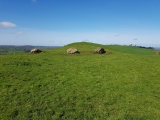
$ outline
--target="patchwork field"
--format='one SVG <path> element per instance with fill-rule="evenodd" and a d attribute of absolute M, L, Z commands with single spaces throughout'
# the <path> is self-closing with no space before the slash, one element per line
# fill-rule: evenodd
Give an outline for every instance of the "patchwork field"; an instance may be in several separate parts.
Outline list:
<path fill-rule="evenodd" d="M 106 46 L 97 44 L 81 42 L 83 43 L 75 43 L 58 48 L 47 50 L 39 54 L 34 54 L 24 53 L 0 56 L 0 119 L 5 120 L 10 120 L 14 119 L 19 120 L 26 120 L 30 119 L 39 120 L 51 120 L 49 119 L 57 120 L 61 119 L 74 120 L 74 119 L 81 120 L 136 120 L 160 120 L 160 56 L 155 54 L 153 50 L 134 47 L 132 46 Z M 96 47 L 104 47 L 108 54 L 94 54 L 92 53 Z M 80 52 L 80 54 L 66 54 L 66 50 L 71 47 L 76 47 Z"/>

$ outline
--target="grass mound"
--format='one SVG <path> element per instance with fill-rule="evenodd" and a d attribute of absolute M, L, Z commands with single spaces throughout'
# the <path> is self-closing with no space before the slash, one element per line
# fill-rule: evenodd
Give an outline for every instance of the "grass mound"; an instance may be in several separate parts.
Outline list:
<path fill-rule="evenodd" d="M 74 47 L 78 49 L 78 52 L 79 50 L 81 54 L 92 54 L 94 50 L 98 47 L 104 48 L 107 52 L 109 54 L 113 53 L 114 54 L 127 54 L 142 55 L 155 55 L 155 51 L 151 49 L 140 48 L 135 46 L 129 46 L 113 45 L 103 45 L 94 43 L 84 42 L 75 42 L 77 43 L 72 43 L 67 45 L 60 48 L 58 48 L 51 50 L 53 52 L 59 54 L 64 54 L 68 53 L 66 52 L 68 48 Z"/>
<path fill-rule="evenodd" d="M 62 47 L 53 49 L 46 52 L 48 52 L 56 54 L 64 54 L 62 55 L 67 54 L 67 49 L 70 48 L 75 47 L 73 48 L 79 49 L 77 50 L 81 53 L 79 54 L 84 54 L 88 55 L 89 54 L 93 54 L 94 50 L 98 47 L 102 47 L 103 48 L 107 51 L 109 52 L 109 51 L 105 45 L 98 44 L 94 43 L 84 42 L 75 42 L 77 43 L 72 43 Z"/>
<path fill-rule="evenodd" d="M 99 44 L 94 43 L 82 42 L 76 42 L 78 43 L 74 43 L 66 45 L 65 48 L 67 48 L 74 47 L 78 49 L 82 54 L 91 53 L 98 47 L 106 48 L 106 46 Z"/>

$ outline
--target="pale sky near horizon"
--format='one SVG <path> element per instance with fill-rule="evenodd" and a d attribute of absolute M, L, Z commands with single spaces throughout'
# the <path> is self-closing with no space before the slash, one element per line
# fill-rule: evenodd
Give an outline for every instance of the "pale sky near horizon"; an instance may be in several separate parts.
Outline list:
<path fill-rule="evenodd" d="M 127 45 L 134 44 L 132 45 L 155 46 L 160 46 L 160 0 L 0 0 L 0 45 L 32 45 L 55 46 L 62 46 L 74 42 L 79 42 L 83 41 L 104 44 L 116 44 Z"/>

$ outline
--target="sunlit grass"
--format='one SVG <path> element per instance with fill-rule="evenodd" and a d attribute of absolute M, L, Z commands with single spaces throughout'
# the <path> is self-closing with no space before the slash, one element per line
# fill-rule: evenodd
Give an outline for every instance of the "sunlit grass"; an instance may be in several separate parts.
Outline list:
<path fill-rule="evenodd" d="M 0 109 L 1 112 L 0 119 L 74 119 L 80 120 L 83 119 L 91 120 L 95 119 L 99 120 L 110 119 L 110 120 L 121 119 L 141 119 L 145 120 L 147 119 L 156 120 L 160 119 L 160 108 L 159 104 L 160 94 L 160 63 L 159 65 L 160 57 L 157 55 L 146 55 L 136 54 L 126 53 L 122 46 L 120 53 L 106 46 L 102 46 L 109 51 L 113 54 L 106 55 L 92 54 L 92 50 L 98 46 L 97 44 L 76 43 L 78 44 L 72 44 L 63 48 L 59 48 L 45 51 L 41 54 L 23 54 L 0 56 Z M 79 46 L 81 54 L 71 55 L 66 54 L 66 49 L 71 46 Z"/>

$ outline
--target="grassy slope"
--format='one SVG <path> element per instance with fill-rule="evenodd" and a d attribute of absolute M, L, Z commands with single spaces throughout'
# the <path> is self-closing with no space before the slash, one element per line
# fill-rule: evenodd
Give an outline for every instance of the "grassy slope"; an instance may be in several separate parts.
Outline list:
<path fill-rule="evenodd" d="M 154 50 L 149 49 L 139 48 L 135 46 L 127 46 L 113 45 L 108 45 L 107 48 L 111 50 L 121 52 L 126 54 L 130 54 L 145 55 L 153 55 L 154 54 Z"/>
<path fill-rule="evenodd" d="M 117 49 L 113 48 L 110 46 L 106 46 L 89 43 L 75 43 L 64 47 L 46 51 L 41 54 L 24 54 L 14 55 L 0 56 L 0 109 L 0 119 L 77 119 L 85 119 L 89 120 L 98 119 L 108 119 L 112 120 L 119 119 L 145 119 L 156 120 L 160 119 L 160 108 L 159 104 L 160 94 L 160 63 L 159 65 L 160 57 L 157 55 L 150 55 L 150 51 L 147 56 L 145 50 L 144 55 L 136 53 L 137 54 L 131 54 L 133 50 L 129 50 L 124 52 L 126 48 L 117 46 Z M 109 55 L 90 54 L 97 46 L 102 46 L 113 53 Z M 78 55 L 69 55 L 65 54 L 68 47 L 78 47 L 82 54 Z M 116 51 L 119 47 L 121 50 Z"/>

